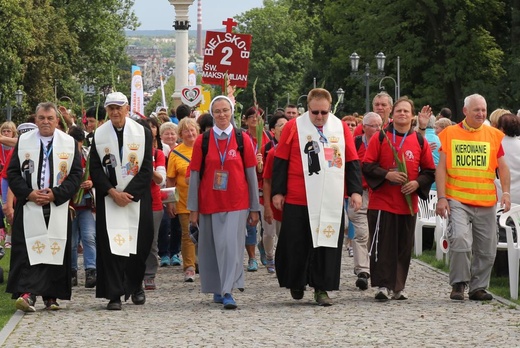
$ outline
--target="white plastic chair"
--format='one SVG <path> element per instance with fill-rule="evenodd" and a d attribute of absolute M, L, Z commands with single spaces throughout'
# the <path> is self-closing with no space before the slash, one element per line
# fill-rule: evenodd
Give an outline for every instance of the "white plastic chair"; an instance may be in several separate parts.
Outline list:
<path fill-rule="evenodd" d="M 414 235 L 415 233 L 414 251 L 417 256 L 421 255 L 422 253 L 423 227 L 426 226 L 432 227 L 436 227 L 437 223 L 436 218 L 436 212 L 435 214 L 437 199 L 437 192 L 431 189 L 428 200 L 419 199 L 419 213 L 418 211 Z"/>
<path fill-rule="evenodd" d="M 512 299 L 517 300 L 518 298 L 518 289 L 520 258 L 520 247 L 518 241 L 518 235 L 520 232 L 520 204 L 512 207 L 509 212 L 502 214 L 499 220 L 500 226 L 504 228 L 506 232 L 507 242 L 508 260 L 510 291 L 510 295 Z M 517 243 L 513 239 L 512 228 L 505 223 L 510 216 L 514 222 L 517 234 Z M 497 248 L 502 249 L 504 243 L 498 243 Z"/>

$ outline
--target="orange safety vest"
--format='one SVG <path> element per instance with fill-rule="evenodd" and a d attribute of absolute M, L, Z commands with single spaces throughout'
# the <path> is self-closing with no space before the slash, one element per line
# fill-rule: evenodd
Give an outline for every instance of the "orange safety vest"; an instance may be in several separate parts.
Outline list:
<path fill-rule="evenodd" d="M 454 199 L 465 204 L 480 206 L 493 206 L 497 203 L 496 188 L 494 183 L 495 171 L 498 166 L 498 154 L 504 134 L 497 129 L 484 125 L 480 130 L 472 132 L 464 129 L 460 124 L 448 127 L 439 135 L 442 145 L 442 150 L 446 155 L 447 176 L 446 181 L 446 197 Z"/>

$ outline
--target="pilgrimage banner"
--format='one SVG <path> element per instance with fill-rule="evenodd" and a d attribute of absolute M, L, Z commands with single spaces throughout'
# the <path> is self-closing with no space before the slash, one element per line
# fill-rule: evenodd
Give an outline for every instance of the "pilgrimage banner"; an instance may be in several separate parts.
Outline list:
<path fill-rule="evenodd" d="M 139 116 L 144 115 L 144 99 L 143 82 L 140 67 L 133 65 L 132 68 L 131 96 L 131 109 L 130 111 L 132 116 L 136 115 Z"/>

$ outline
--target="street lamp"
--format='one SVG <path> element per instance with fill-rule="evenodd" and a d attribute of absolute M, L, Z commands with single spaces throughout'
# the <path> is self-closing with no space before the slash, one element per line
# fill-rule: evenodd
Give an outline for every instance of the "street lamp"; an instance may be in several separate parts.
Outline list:
<path fill-rule="evenodd" d="M 10 122 L 12 118 L 12 114 L 13 110 L 21 109 L 21 107 L 23 99 L 23 93 L 19 88 L 15 93 L 16 106 L 15 107 L 11 106 L 11 101 L 8 97 L 7 99 L 5 107 L 1 109 L 6 111 L 6 120 Z M 0 105 L 2 101 L 2 94 L 0 91 Z"/>
<path fill-rule="evenodd" d="M 380 78 L 384 76 L 384 69 L 386 57 L 381 51 L 375 56 L 377 63 L 377 68 L 378 70 L 374 77 L 370 72 L 370 67 L 369 63 L 366 63 L 364 73 L 362 74 L 359 73 L 359 67 L 360 57 L 355 51 L 350 57 L 352 71 L 351 74 L 352 77 L 365 80 L 365 90 L 366 88 L 365 105 L 366 113 L 370 112 L 370 102 L 369 98 L 370 92 L 370 87 L 369 83 L 371 78 L 374 79 Z"/>
<path fill-rule="evenodd" d="M 343 107 L 345 91 L 340 87 L 336 92 L 337 98 L 337 103 L 334 112 L 335 113 L 337 108 L 337 111 L 341 111 Z"/>
<path fill-rule="evenodd" d="M 300 103 L 301 98 L 307 98 L 307 95 L 300 95 L 298 99 L 296 105 L 297 103 L 298 112 L 300 115 L 304 113 L 305 112 L 305 108 L 302 103 Z"/>
<path fill-rule="evenodd" d="M 394 82 L 395 92 L 395 100 L 398 100 L 400 97 L 400 58 L 401 57 L 397 56 L 397 80 L 389 76 L 385 76 L 380 80 L 379 84 L 379 88 L 380 92 L 385 90 L 384 86 L 382 86 L 382 82 L 386 79 L 390 79 Z"/>

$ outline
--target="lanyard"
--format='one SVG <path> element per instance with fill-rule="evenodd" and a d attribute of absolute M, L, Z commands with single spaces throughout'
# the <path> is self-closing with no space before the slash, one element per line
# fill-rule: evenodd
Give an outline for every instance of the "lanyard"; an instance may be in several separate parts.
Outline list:
<path fill-rule="evenodd" d="M 328 139 L 327 138 L 324 134 L 322 130 L 320 130 L 317 126 L 316 128 L 320 136 L 320 142 L 322 142 L 324 144 L 328 143 Z"/>
<path fill-rule="evenodd" d="M 403 137 L 399 146 L 397 149 L 397 152 L 399 152 L 408 134 L 408 131 Z M 396 138 L 395 129 L 391 130 L 393 131 L 393 141 L 394 147 L 396 144 Z"/>
<path fill-rule="evenodd" d="M 44 157 L 47 161 L 48 159 L 50 154 L 53 148 L 53 144 L 51 142 L 50 146 L 51 145 L 46 151 L 44 149 L 44 155 L 45 155 Z M 47 147 L 49 145 L 48 143 Z"/>
<path fill-rule="evenodd" d="M 223 169 L 224 164 L 227 153 L 227 151 L 231 136 L 231 134 L 228 135 L 227 142 L 225 150 L 223 154 L 220 151 L 220 147 L 218 141 L 216 132 L 214 130 L 214 137 L 217 149 L 217 150 L 219 154 L 221 165 L 221 169 Z"/>

